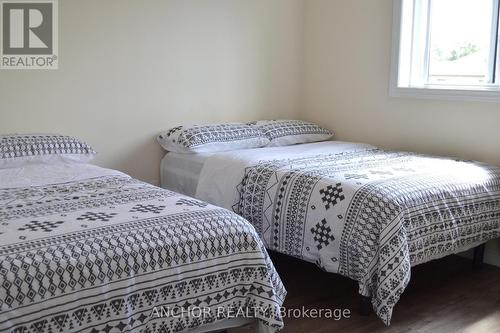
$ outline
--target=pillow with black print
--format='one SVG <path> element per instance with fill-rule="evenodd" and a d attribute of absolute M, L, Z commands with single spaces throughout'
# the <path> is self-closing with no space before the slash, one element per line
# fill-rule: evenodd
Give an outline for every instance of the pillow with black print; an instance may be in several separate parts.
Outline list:
<path fill-rule="evenodd" d="M 246 124 L 236 123 L 228 123 L 226 124 L 192 125 L 193 126 L 180 126 L 172 128 L 156 137 L 159 143 L 166 151 L 181 153 L 206 153 L 255 148 L 264 147 L 270 142 L 259 129 Z"/>
<path fill-rule="evenodd" d="M 86 143 L 75 138 L 69 136 L 45 134 L 16 134 L 12 135 L 0 135 L 0 168 L 11 168 L 20 167 L 28 163 L 46 163 L 69 162 L 87 163 L 95 157 L 96 153 L 93 148 Z"/>
<path fill-rule="evenodd" d="M 333 137 L 333 133 L 329 130 L 322 127 L 316 124 L 299 120 L 264 120 L 250 123 L 250 125 L 261 130 L 270 141 L 267 147 L 287 146 L 296 144 L 326 141 Z"/>

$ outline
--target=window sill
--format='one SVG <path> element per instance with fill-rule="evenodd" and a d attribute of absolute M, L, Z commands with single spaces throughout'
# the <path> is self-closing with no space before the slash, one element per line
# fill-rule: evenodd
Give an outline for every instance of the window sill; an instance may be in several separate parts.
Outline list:
<path fill-rule="evenodd" d="M 411 88 L 395 87 L 391 87 L 390 92 L 390 97 L 403 98 L 432 99 L 437 100 L 462 101 L 498 102 L 500 102 L 500 89 L 493 87 L 474 89 L 467 89 L 463 88 L 459 89 L 448 87 L 438 87 L 440 88 L 433 87 Z"/>

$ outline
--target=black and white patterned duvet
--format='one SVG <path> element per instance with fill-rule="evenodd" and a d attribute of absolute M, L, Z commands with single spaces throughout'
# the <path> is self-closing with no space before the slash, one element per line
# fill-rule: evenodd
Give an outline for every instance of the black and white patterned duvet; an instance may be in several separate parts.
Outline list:
<path fill-rule="evenodd" d="M 359 148 L 338 152 L 326 143 L 320 147 L 324 153 L 307 156 L 305 147 L 303 153 L 280 159 L 294 149 L 269 150 L 267 158 L 246 167 L 240 176 L 237 204 L 232 208 L 252 223 L 268 248 L 286 254 L 315 263 L 326 271 L 342 274 L 359 282 L 361 294 L 370 297 L 377 315 L 389 325 L 393 309 L 410 280 L 411 266 L 465 250 L 500 236 L 500 169 L 477 163 L 416 155 L 409 153 L 389 152 L 371 148 Z M 230 159 L 226 155 L 205 164 L 205 174 L 217 180 L 215 167 Z M 231 178 L 229 170 L 224 168 L 225 177 Z M 200 186 L 207 187 L 208 181 L 204 178 Z M 242 158 L 233 165 L 243 165 Z M 205 192 L 199 186 L 198 193 Z M 211 192 L 223 192 L 217 188 Z M 318 149 L 317 145 L 310 150 Z"/>
<path fill-rule="evenodd" d="M 154 187 L 117 173 L 60 183 L 11 188 L 0 188 L 0 332 L 182 332 L 243 314 L 257 318 L 267 326 L 277 330 L 283 326 L 279 310 L 286 292 L 264 248 L 253 227 L 236 214 L 178 194 Z"/>

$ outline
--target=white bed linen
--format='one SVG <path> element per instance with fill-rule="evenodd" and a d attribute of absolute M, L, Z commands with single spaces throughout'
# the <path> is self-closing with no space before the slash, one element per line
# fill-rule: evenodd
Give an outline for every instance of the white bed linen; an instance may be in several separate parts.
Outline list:
<path fill-rule="evenodd" d="M 126 175 L 118 171 L 99 167 L 89 164 L 66 162 L 68 163 L 47 163 L 27 164 L 22 167 L 14 168 L 0 169 L 0 188 L 12 188 L 38 186 L 54 183 L 64 183 L 103 176 Z"/>
<path fill-rule="evenodd" d="M 28 331 L 47 332 L 74 332 L 110 330 L 114 332 L 156 331 L 161 325 L 169 332 L 189 331 L 189 327 L 197 327 L 193 332 L 204 332 L 246 324 L 248 320 L 219 317 L 214 324 L 206 326 L 191 316 L 150 316 L 152 307 L 184 308 L 188 301 L 195 302 L 215 313 L 216 298 L 219 306 L 233 307 L 233 302 L 261 304 L 254 316 L 263 322 L 268 316 L 271 324 L 257 325 L 257 333 L 276 332 L 282 325 L 278 311 L 286 292 L 253 227 L 240 217 L 225 210 L 136 180 L 120 172 L 89 165 L 74 163 L 29 165 L 24 167 L 0 170 L 0 271 L 9 273 L 0 275 L 0 332 Z M 218 238 L 224 239 L 228 247 L 215 249 Z M 238 270 L 257 272 L 240 278 Z M 257 291 L 247 287 L 255 283 L 260 286 Z M 214 283 L 223 277 L 225 283 Z M 272 314 L 261 314 L 261 308 Z M 280 299 L 273 304 L 270 299 Z M 103 310 L 94 310 L 101 305 Z M 234 276 L 225 272 L 234 272 Z"/>
<path fill-rule="evenodd" d="M 393 310 L 410 280 L 412 266 L 462 252 L 500 236 L 500 168 L 476 162 L 404 152 L 385 151 L 366 145 L 336 142 L 323 143 L 218 154 L 207 159 L 199 181 L 197 197 L 235 211 L 252 224 L 268 249 L 314 263 L 326 272 L 337 273 L 359 282 L 359 294 L 371 297 L 374 310 L 386 325 L 390 324 Z"/>
<path fill-rule="evenodd" d="M 199 178 L 205 162 L 209 156 L 214 155 L 210 153 L 188 154 L 168 152 L 162 160 L 160 169 L 161 187 L 183 194 L 190 196 L 195 196 Z"/>
<path fill-rule="evenodd" d="M 232 209 L 232 207 L 239 198 L 237 187 L 244 176 L 245 168 L 261 161 L 311 156 L 320 154 L 337 153 L 351 151 L 370 149 L 375 147 L 369 144 L 335 141 L 328 141 L 316 143 L 304 144 L 289 146 L 252 149 L 217 153 L 205 157 L 204 166 L 200 175 L 195 197 L 200 199 L 227 209 Z"/>

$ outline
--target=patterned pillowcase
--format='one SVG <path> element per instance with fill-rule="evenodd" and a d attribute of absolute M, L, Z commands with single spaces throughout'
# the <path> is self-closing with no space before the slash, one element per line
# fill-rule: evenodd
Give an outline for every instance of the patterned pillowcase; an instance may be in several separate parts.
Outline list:
<path fill-rule="evenodd" d="M 258 121 L 250 124 L 253 126 L 260 129 L 270 141 L 269 147 L 284 146 L 305 143 L 317 142 L 322 141 L 326 141 L 332 138 L 333 134 L 330 130 L 323 128 L 316 124 L 299 120 L 266 120 L 262 121 Z"/>
<path fill-rule="evenodd" d="M 59 162 L 63 161 L 85 163 L 90 161 L 95 157 L 96 153 L 92 147 L 78 139 L 67 136 L 38 134 L 28 134 L 24 135 L 6 135 L 0 136 L 0 168 L 10 168 L 19 167 L 27 163 L 46 163 Z"/>
<path fill-rule="evenodd" d="M 168 151 L 182 153 L 192 153 L 215 152 L 264 147 L 270 142 L 259 129 L 245 124 L 232 123 L 230 124 L 196 125 L 190 126 L 181 126 L 172 128 L 164 133 L 160 134 L 157 139 L 161 146 Z"/>

